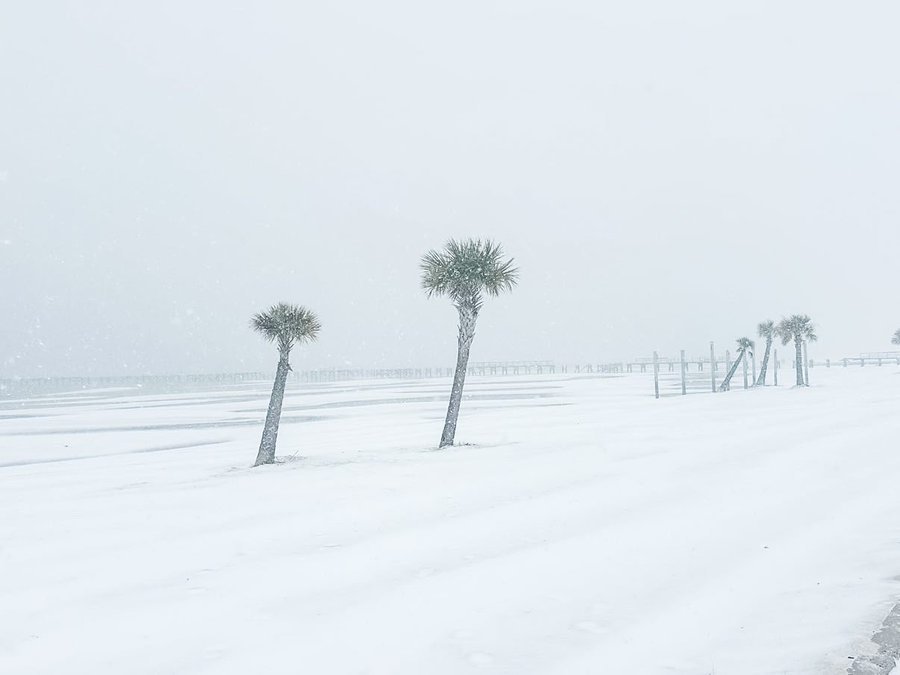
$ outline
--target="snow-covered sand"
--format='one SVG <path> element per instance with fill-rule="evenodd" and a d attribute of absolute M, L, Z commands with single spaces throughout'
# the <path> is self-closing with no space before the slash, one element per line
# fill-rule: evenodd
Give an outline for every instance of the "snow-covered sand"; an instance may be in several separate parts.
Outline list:
<path fill-rule="evenodd" d="M 260 387 L 171 395 L 110 391 L 2 403 L 0 410 L 0 674 L 368 674 L 545 673 L 570 675 L 681 674 L 751 675 L 843 673 L 900 597 L 900 369 L 887 367 L 814 369 L 812 389 L 779 388 L 655 399 L 647 376 L 471 378 L 457 440 L 472 444 L 436 452 L 449 380 L 290 386 L 279 443 L 283 464 L 251 470 L 269 390 Z"/>

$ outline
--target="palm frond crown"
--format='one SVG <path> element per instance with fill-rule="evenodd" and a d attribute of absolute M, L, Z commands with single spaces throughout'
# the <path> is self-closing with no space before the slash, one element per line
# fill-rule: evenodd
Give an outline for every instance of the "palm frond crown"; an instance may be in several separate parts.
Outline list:
<path fill-rule="evenodd" d="M 751 351 L 755 348 L 755 343 L 750 339 L 746 337 L 742 337 L 736 341 L 739 350 L 747 351 Z"/>
<path fill-rule="evenodd" d="M 775 329 L 776 334 L 785 346 L 793 340 L 813 342 L 817 341 L 817 335 L 815 331 L 815 327 L 808 315 L 796 314 L 781 320 Z"/>
<path fill-rule="evenodd" d="M 900 345 L 900 329 L 897 329 L 894 334 L 892 340 L 892 344 L 899 345 Z"/>
<path fill-rule="evenodd" d="M 758 336 L 767 339 L 771 339 L 775 335 L 776 329 L 775 324 L 773 320 L 766 320 L 758 324 Z"/>
<path fill-rule="evenodd" d="M 260 313 L 255 314 L 251 320 L 251 327 L 262 335 L 268 341 L 278 343 L 279 350 L 286 353 L 290 351 L 294 344 L 315 341 L 322 326 L 314 312 L 302 306 L 285 303 L 279 303 Z"/>
<path fill-rule="evenodd" d="M 429 250 L 421 259 L 422 286 L 428 296 L 448 296 L 457 307 L 466 307 L 478 311 L 484 295 L 496 296 L 505 291 L 511 291 L 518 283 L 518 271 L 512 259 L 504 259 L 502 247 L 491 240 L 472 239 L 460 240 L 450 239 L 442 250 Z"/>

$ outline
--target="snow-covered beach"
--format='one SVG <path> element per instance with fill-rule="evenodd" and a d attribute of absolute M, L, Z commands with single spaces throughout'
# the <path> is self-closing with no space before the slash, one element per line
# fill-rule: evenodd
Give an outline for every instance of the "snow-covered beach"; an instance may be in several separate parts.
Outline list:
<path fill-rule="evenodd" d="M 844 673 L 852 658 L 871 650 L 870 638 L 900 596 L 900 417 L 897 413 L 900 368 L 815 368 L 809 390 L 786 387 L 654 399 L 648 376 L 565 376 L 473 378 L 467 385 L 457 440 L 464 445 L 436 452 L 450 380 L 345 383 L 288 387 L 278 448 L 282 463 L 252 469 L 269 391 L 267 383 L 218 391 L 159 394 L 109 390 L 2 402 L 0 424 L 0 674 L 22 675 L 317 673 L 421 674 L 484 673 L 760 675 Z"/>

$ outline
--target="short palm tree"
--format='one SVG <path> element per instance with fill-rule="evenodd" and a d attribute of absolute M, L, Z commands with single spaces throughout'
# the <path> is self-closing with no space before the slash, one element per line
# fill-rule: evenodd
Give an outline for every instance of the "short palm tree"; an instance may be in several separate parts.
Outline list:
<path fill-rule="evenodd" d="M 428 296 L 447 296 L 457 309 L 459 318 L 457 362 L 448 409 L 439 447 L 453 445 L 471 346 L 475 332 L 475 325 L 483 303 L 484 295 L 496 296 L 505 291 L 511 291 L 518 282 L 518 269 L 514 267 L 512 259 L 505 259 L 500 245 L 488 240 L 469 239 L 460 241 L 450 239 L 442 250 L 430 250 L 421 258 L 422 285 Z"/>
<path fill-rule="evenodd" d="M 260 445 L 257 458 L 254 466 L 274 463 L 275 451 L 284 394 L 288 373 L 291 369 L 289 362 L 290 350 L 297 344 L 315 340 L 321 327 L 316 315 L 305 307 L 282 303 L 278 303 L 264 312 L 254 315 L 251 321 L 252 328 L 264 336 L 267 341 L 276 343 L 279 351 L 279 360 Z"/>
<path fill-rule="evenodd" d="M 813 342 L 817 340 L 817 336 L 815 332 L 815 327 L 809 316 L 796 314 L 781 320 L 776 327 L 776 335 L 781 339 L 783 346 L 793 341 L 795 345 L 796 362 L 795 366 L 797 387 L 805 385 L 803 371 L 803 342 Z"/>
<path fill-rule="evenodd" d="M 897 329 L 894 334 L 892 340 L 892 344 L 899 345 L 900 345 L 900 329 Z"/>
<path fill-rule="evenodd" d="M 730 382 L 740 364 L 742 363 L 746 353 L 752 351 L 755 345 L 753 341 L 746 337 L 742 337 L 736 341 L 738 348 L 736 358 L 722 383 L 720 386 L 720 391 L 728 391 L 730 388 Z M 746 387 L 746 378 L 745 385 Z"/>
<path fill-rule="evenodd" d="M 755 384 L 758 386 L 765 386 L 766 382 L 767 369 L 773 342 L 775 335 L 775 323 L 771 319 L 758 323 L 758 334 L 760 338 L 764 338 L 766 342 L 765 350 L 758 378 Z"/>

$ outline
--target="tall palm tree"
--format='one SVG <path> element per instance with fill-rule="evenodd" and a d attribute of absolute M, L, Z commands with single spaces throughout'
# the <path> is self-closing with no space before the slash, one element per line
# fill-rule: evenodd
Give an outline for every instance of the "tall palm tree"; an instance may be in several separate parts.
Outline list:
<path fill-rule="evenodd" d="M 319 320 L 314 313 L 305 307 L 283 303 L 278 303 L 267 310 L 252 316 L 251 327 L 261 334 L 267 341 L 276 343 L 279 351 L 279 360 L 260 445 L 257 458 L 254 466 L 274 463 L 275 451 L 284 394 L 288 373 L 291 369 L 289 359 L 291 350 L 296 344 L 314 341 L 321 327 Z"/>
<path fill-rule="evenodd" d="M 730 388 L 730 382 L 738 367 L 742 363 L 746 353 L 753 350 L 755 345 L 753 341 L 746 337 L 742 337 L 736 341 L 738 348 L 735 360 L 732 364 L 725 378 L 720 386 L 720 391 L 728 391 Z M 746 387 L 746 379 L 745 384 Z"/>
<path fill-rule="evenodd" d="M 815 327 L 809 316 L 796 314 L 781 320 L 776 327 L 776 335 L 781 339 L 783 346 L 793 341 L 795 346 L 796 362 L 795 367 L 797 387 L 805 385 L 803 371 L 803 343 L 817 341 Z"/>
<path fill-rule="evenodd" d="M 771 319 L 758 323 L 758 336 L 766 340 L 766 346 L 758 378 L 755 384 L 758 386 L 765 386 L 766 382 L 767 369 L 773 342 L 775 335 L 775 323 Z"/>
<path fill-rule="evenodd" d="M 469 239 L 459 241 L 451 239 L 442 250 L 430 250 L 421 258 L 422 285 L 428 296 L 447 296 L 456 308 L 459 316 L 457 364 L 446 418 L 439 447 L 453 445 L 471 345 L 475 332 L 475 326 L 485 295 L 496 296 L 505 291 L 511 291 L 518 282 L 518 269 L 514 267 L 512 258 L 505 260 L 501 246 L 489 240 Z"/>
<path fill-rule="evenodd" d="M 897 329 L 894 334 L 892 340 L 892 344 L 899 345 L 900 345 L 900 329 Z"/>

